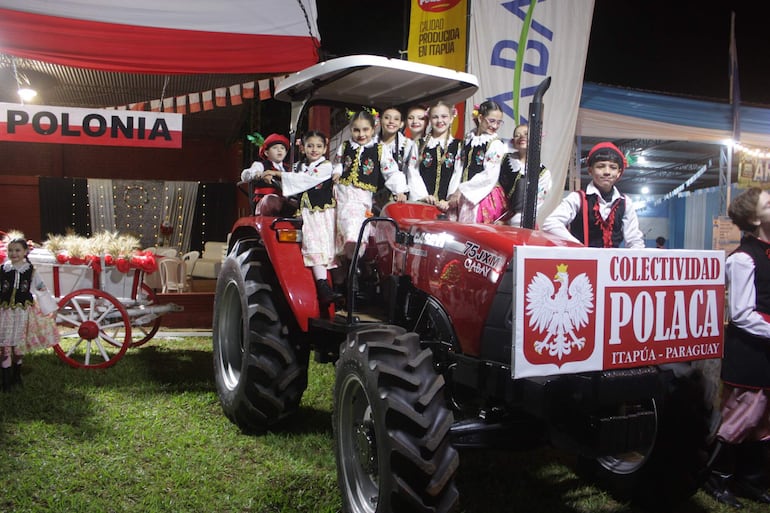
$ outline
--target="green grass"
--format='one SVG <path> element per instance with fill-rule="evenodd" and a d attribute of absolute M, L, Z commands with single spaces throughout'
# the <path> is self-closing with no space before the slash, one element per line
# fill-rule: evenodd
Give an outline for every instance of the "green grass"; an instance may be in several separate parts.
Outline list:
<path fill-rule="evenodd" d="M 0 397 L 0 512 L 218 512 L 313 512 L 328 513 L 340 511 L 330 426 L 333 366 L 312 364 L 309 384 L 298 417 L 283 431 L 257 437 L 244 435 L 223 416 L 214 388 L 210 339 L 189 339 L 152 341 L 144 347 L 131 349 L 114 367 L 101 371 L 71 369 L 49 350 L 25 356 L 24 389 Z M 570 457 L 554 451 L 540 450 L 520 454 L 488 451 L 463 453 L 457 478 L 463 513 L 519 511 L 531 513 L 621 513 L 642 511 L 618 502 L 578 478 L 572 471 Z M 731 512 L 700 492 L 674 513 Z M 743 512 L 758 513 L 768 510 L 746 500 Z"/>

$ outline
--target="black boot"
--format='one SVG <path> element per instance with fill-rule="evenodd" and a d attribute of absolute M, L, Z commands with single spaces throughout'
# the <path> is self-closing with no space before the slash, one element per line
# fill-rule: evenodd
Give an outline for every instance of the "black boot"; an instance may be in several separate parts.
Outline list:
<path fill-rule="evenodd" d="M 6 368 L 0 368 L 0 378 L 2 385 L 2 391 L 7 393 L 12 391 L 13 385 L 13 369 L 10 367 Z"/>
<path fill-rule="evenodd" d="M 765 470 L 765 442 L 745 442 L 736 446 L 736 471 L 733 484 L 733 488 L 736 495 L 761 503 L 770 504 L 770 494 L 768 491 L 767 474 Z"/>
<path fill-rule="evenodd" d="M 719 502 L 738 509 L 744 507 L 737 499 L 731 488 L 733 480 L 733 474 L 735 466 L 735 445 L 719 441 L 715 449 L 714 462 L 709 476 L 703 487 L 706 492 Z"/>
<path fill-rule="evenodd" d="M 316 280 L 317 296 L 321 307 L 326 307 L 341 300 L 343 296 L 337 293 L 332 289 L 327 280 L 321 279 Z"/>
<path fill-rule="evenodd" d="M 12 373 L 13 381 L 13 386 L 23 387 L 22 376 L 22 363 L 17 363 L 13 365 L 13 375 Z"/>

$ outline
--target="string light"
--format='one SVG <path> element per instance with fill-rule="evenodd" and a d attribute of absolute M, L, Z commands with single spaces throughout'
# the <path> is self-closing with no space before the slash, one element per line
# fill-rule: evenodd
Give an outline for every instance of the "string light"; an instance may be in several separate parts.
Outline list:
<path fill-rule="evenodd" d="M 752 157 L 762 159 L 770 159 L 770 151 L 765 150 L 756 148 L 752 148 L 744 145 L 738 142 L 735 142 L 733 148 L 738 151 Z"/>

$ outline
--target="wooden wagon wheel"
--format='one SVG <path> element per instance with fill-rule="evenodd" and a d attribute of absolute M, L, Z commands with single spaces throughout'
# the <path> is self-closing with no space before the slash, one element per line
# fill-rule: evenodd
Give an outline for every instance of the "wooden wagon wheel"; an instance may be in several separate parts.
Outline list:
<path fill-rule="evenodd" d="M 149 324 L 139 324 L 135 321 L 132 325 L 132 340 L 129 347 L 137 347 L 142 345 L 152 339 L 159 329 L 161 324 L 161 318 L 158 314 Z M 158 305 L 157 296 L 151 287 L 143 283 L 141 286 L 140 294 L 145 294 L 145 299 L 139 302 L 145 306 L 154 306 Z"/>
<path fill-rule="evenodd" d="M 125 353 L 132 342 L 130 319 L 124 306 L 113 296 L 97 289 L 81 289 L 69 293 L 59 301 L 59 309 L 57 313 L 57 323 L 60 328 L 61 340 L 54 348 L 58 356 L 70 366 L 80 368 L 105 368 L 114 365 Z"/>

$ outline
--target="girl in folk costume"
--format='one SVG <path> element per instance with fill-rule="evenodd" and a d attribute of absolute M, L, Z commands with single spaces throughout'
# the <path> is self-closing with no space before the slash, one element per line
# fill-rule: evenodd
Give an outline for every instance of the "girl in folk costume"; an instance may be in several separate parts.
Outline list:
<path fill-rule="evenodd" d="M 334 160 L 333 174 L 336 182 L 334 193 L 337 204 L 337 254 L 345 256 L 348 260 L 352 259 L 360 229 L 367 216 L 371 215 L 373 193 L 377 191 L 379 184 L 383 183 L 396 196 L 396 200 L 401 202 L 406 200 L 407 185 L 405 175 L 399 169 L 390 152 L 380 143 L 373 141 L 376 122 L 374 115 L 365 109 L 353 115 L 350 126 L 351 139 L 340 145 Z M 365 233 L 363 241 L 367 238 Z"/>
<path fill-rule="evenodd" d="M 767 449 L 770 444 L 770 193 L 757 188 L 749 188 L 731 202 L 727 213 L 735 225 L 744 233 L 737 249 L 728 256 L 725 262 L 729 323 L 725 332 L 724 353 L 721 370 L 722 385 L 721 424 L 717 434 L 717 444 L 712 472 L 704 488 L 718 501 L 737 508 L 742 507 L 736 496 L 744 497 L 760 503 L 770 504 L 768 489 Z"/>
<path fill-rule="evenodd" d="M 521 124 L 514 129 L 512 138 L 508 147 L 508 153 L 502 161 L 499 182 L 505 194 L 507 202 L 507 212 L 500 218 L 500 223 L 515 226 L 521 226 L 521 212 L 523 208 L 524 194 L 524 175 L 526 168 L 526 164 L 528 144 L 528 124 Z M 537 209 L 541 207 L 551 189 L 552 183 L 551 172 L 541 164 L 536 201 Z"/>
<path fill-rule="evenodd" d="M 429 121 L 428 118 L 427 108 L 419 105 L 410 107 L 407 111 L 406 125 L 409 132 L 409 136 L 414 143 L 414 147 L 418 147 L 423 142 L 427 135 Z"/>
<path fill-rule="evenodd" d="M 575 191 L 567 195 L 542 224 L 542 230 L 556 234 L 566 239 L 592 247 L 617 247 L 644 248 L 644 238 L 639 226 L 638 218 L 633 203 L 615 187 L 626 165 L 626 159 L 622 152 L 611 142 L 597 143 L 590 151 L 587 158 L 588 172 L 592 179 L 584 191 Z"/>
<path fill-rule="evenodd" d="M 466 137 L 463 153 L 464 167 L 460 185 L 450 198 L 450 207 L 458 206 L 458 222 L 469 223 L 492 223 L 502 215 L 506 207 L 503 189 L 498 184 L 501 163 L 506 151 L 506 146 L 498 136 L 497 131 L 503 123 L 503 115 L 501 107 L 497 103 L 488 100 L 481 104 L 474 113 L 474 120 L 477 124 L 477 129 Z"/>
<path fill-rule="evenodd" d="M 448 196 L 457 189 L 462 171 L 462 150 L 461 141 L 453 138 L 450 132 L 451 126 L 455 116 L 455 111 L 443 102 L 440 102 L 430 108 L 429 115 L 431 126 L 430 134 L 420 146 L 415 149 L 410 156 L 407 174 L 409 186 L 409 199 L 435 205 L 442 211 L 447 211 L 449 207 Z"/>
<path fill-rule="evenodd" d="M 414 142 L 404 135 L 402 131 L 404 124 L 401 111 L 395 107 L 388 107 L 382 111 L 380 118 L 380 130 L 378 140 L 390 151 L 400 170 L 405 170 L 408 157 Z"/>
<path fill-rule="evenodd" d="M 23 354 L 30 350 L 53 346 L 59 342 L 58 333 L 53 319 L 45 318 L 34 302 L 34 295 L 36 291 L 47 294 L 46 286 L 27 258 L 29 247 L 27 241 L 22 237 L 14 237 L 6 245 L 7 259 L 0 268 L 0 375 L 2 379 L 2 391 L 7 392 L 22 384 L 21 373 Z"/>
<path fill-rule="evenodd" d="M 296 173 L 285 173 L 275 170 L 264 172 L 263 177 L 269 184 L 274 176 L 281 177 L 283 195 L 288 196 L 299 195 L 299 210 L 302 221 L 302 252 L 305 265 L 311 268 L 316 283 L 317 295 L 320 304 L 323 308 L 341 297 L 333 292 L 328 282 L 327 271 L 337 267 L 335 252 L 335 201 L 333 197 L 332 164 L 326 157 L 327 139 L 325 135 L 316 131 L 309 131 L 304 136 L 302 141 L 304 152 L 304 158 L 296 164 Z"/>

